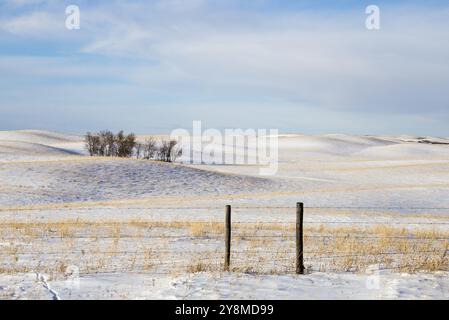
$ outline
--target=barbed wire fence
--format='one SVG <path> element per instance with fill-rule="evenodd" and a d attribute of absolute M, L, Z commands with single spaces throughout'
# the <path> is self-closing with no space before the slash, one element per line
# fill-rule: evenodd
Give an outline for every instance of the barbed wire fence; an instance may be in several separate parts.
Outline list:
<path fill-rule="evenodd" d="M 425 270 L 430 263 L 432 271 L 449 271 L 448 251 L 449 247 L 449 233 L 422 233 L 393 235 L 387 234 L 375 235 L 358 231 L 324 230 L 323 225 L 358 227 L 362 226 L 415 227 L 422 225 L 446 227 L 449 221 L 400 221 L 382 220 L 376 221 L 348 220 L 332 221 L 305 217 L 306 209 L 333 210 L 404 210 L 411 211 L 430 210 L 449 211 L 446 207 L 404 207 L 308 206 L 298 203 L 296 207 L 280 206 L 233 206 L 231 220 L 231 206 L 225 206 L 225 220 L 195 220 L 183 221 L 176 227 L 181 233 L 174 232 L 170 221 L 156 225 L 151 221 L 140 222 L 141 231 L 138 235 L 123 221 L 118 223 L 119 231 L 113 234 L 83 234 L 78 231 L 60 231 L 56 222 L 51 228 L 39 230 L 39 221 L 27 228 L 27 223 L 0 224 L 0 230 L 6 228 L 10 232 L 0 234 L 0 273 L 45 269 L 63 272 L 70 265 L 82 265 L 82 273 L 144 272 L 165 275 L 187 272 L 212 271 L 234 271 L 302 274 L 312 270 L 332 271 L 331 265 L 339 265 L 337 261 L 342 260 L 345 270 L 351 271 L 356 264 L 381 263 L 396 257 L 397 264 L 389 263 L 386 269 L 398 269 Z M 223 207 L 211 206 L 192 206 L 188 207 L 140 207 L 120 208 L 124 210 L 203 210 L 223 213 Z M 292 213 L 287 219 L 261 220 L 265 217 L 258 210 L 285 210 Z M 386 246 L 373 249 L 372 241 L 398 243 L 394 250 Z M 258 220 L 244 221 L 239 216 L 239 212 L 251 212 L 257 215 Z M 197 232 L 183 233 L 187 229 L 202 225 Z M 100 222 L 78 222 L 85 226 L 103 224 Z M 63 210 L 92 210 L 97 208 L 80 208 L 64 208 Z M 262 264 L 269 265 L 268 269 L 260 271 Z M 71 247 L 64 245 L 70 242 L 77 243 Z M 15 228 L 15 236 L 11 235 L 11 228 Z M 340 250 L 336 243 L 345 250 Z M 41 209 L 27 209 L 32 211 Z"/>

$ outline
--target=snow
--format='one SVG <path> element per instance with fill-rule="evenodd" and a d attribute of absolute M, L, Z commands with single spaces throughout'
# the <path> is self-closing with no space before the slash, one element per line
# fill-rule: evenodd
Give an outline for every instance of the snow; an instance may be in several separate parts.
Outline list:
<path fill-rule="evenodd" d="M 164 163 L 150 161 L 95 159 L 88 158 L 77 161 L 58 161 L 4 164 L 0 166 L 0 180 L 4 182 L 7 187 L 0 195 L 0 205 L 11 207 L 35 204 L 115 200 L 161 196 L 183 196 L 199 194 L 210 195 L 225 193 L 230 194 L 243 192 L 249 189 L 264 191 L 270 190 L 274 183 L 269 180 L 256 177 L 244 177 L 205 171 L 178 165 L 168 165 Z"/>
<path fill-rule="evenodd" d="M 25 130 L 21 131 L 0 131 L 0 162 L 19 161 L 48 160 L 66 158 L 69 156 L 84 154 L 83 147 L 83 140 L 82 136 L 35 130 Z"/>
<path fill-rule="evenodd" d="M 0 131 L 0 140 L 16 141 L 45 144 L 46 145 L 52 145 L 62 143 L 77 142 L 82 141 L 83 137 L 80 135 L 69 134 L 53 132 L 40 130 L 20 130 L 18 131 Z"/>
<path fill-rule="evenodd" d="M 337 299 L 344 300 L 357 298 L 362 299 L 407 299 L 419 297 L 429 299 L 443 299 L 449 297 L 449 281 L 444 274 L 431 276 L 415 275 L 396 275 L 392 274 L 366 275 L 313 273 L 309 275 L 299 276 L 274 276 L 231 275 L 227 274 L 215 277 L 211 277 L 206 274 L 199 274 L 188 277 L 184 277 L 176 280 L 175 285 L 178 298 L 185 297 L 192 299 L 203 299 L 207 296 L 211 299 L 273 299 L 277 300 L 298 299 Z"/>
<path fill-rule="evenodd" d="M 71 280 L 55 281 L 51 282 L 51 290 L 47 288 L 45 283 L 31 274 L 8 276 L 0 276 L 0 299 L 20 299 L 29 297 L 29 293 L 33 291 L 33 298 L 38 299 L 190 299 L 234 299 L 267 299 L 282 300 L 335 299 L 339 300 L 356 299 L 449 299 L 449 278 L 447 273 L 440 273 L 432 275 L 424 274 L 394 274 L 387 272 L 381 272 L 377 274 L 358 274 L 344 273 L 340 274 L 316 273 L 305 275 L 259 275 L 226 273 L 215 274 L 201 273 L 172 277 L 148 274 L 106 274 L 82 275 L 76 282 Z"/>
<path fill-rule="evenodd" d="M 305 222 L 314 221 L 335 226 L 367 222 L 382 225 L 407 222 L 411 228 L 448 231 L 449 197 L 449 147 L 447 138 L 402 136 L 397 137 L 356 136 L 335 134 L 318 136 L 292 135 L 279 135 L 279 171 L 275 176 L 260 178 L 257 166 L 233 165 L 196 165 L 166 164 L 147 160 L 94 158 L 85 155 L 82 136 L 34 130 L 0 132 L 0 223 L 45 223 L 77 220 L 102 223 L 135 221 L 222 221 L 224 204 L 233 204 L 233 222 L 294 222 L 293 207 L 300 200 L 308 207 L 326 207 L 322 208 L 306 208 Z M 381 268 L 358 273 L 325 273 L 314 271 L 302 276 L 291 275 L 211 272 L 168 274 L 145 272 L 82 272 L 77 278 L 63 279 L 53 278 L 48 274 L 34 272 L 9 274 L 0 273 L 0 299 L 144 299 L 151 298 L 174 299 L 354 299 L 447 299 L 449 295 L 449 274 L 444 272 L 403 274 Z M 180 235 L 172 241 L 145 240 L 140 243 L 121 240 L 121 250 L 135 251 L 140 246 L 166 246 L 175 253 L 171 263 L 185 259 L 182 252 L 194 249 L 222 250 L 221 243 L 213 240 L 198 242 L 193 238 Z M 26 238 L 8 239 L 0 237 L 0 252 L 13 246 L 38 251 L 17 262 L 2 261 L 2 265 L 25 263 L 31 266 L 64 258 L 47 255 L 46 251 L 59 245 L 56 240 L 41 239 L 30 242 Z M 86 239 L 76 244 L 64 256 L 76 261 L 82 257 L 81 249 L 93 246 L 100 250 L 112 247 L 110 241 Z M 127 263 L 121 256 L 113 259 L 114 266 L 120 267 Z M 360 209 L 332 209 L 333 207 L 365 207 Z M 254 206 L 267 206 L 260 209 L 243 209 Z M 414 210 L 409 207 L 432 208 Z M 273 209 L 277 206 L 290 207 Z"/>

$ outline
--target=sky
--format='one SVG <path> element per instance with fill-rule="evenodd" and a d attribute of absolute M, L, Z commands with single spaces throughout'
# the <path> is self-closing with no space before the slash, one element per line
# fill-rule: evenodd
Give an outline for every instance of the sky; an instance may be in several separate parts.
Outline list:
<path fill-rule="evenodd" d="M 167 133 L 176 128 L 190 129 L 194 120 L 202 120 L 204 128 L 234 128 L 275 129 L 287 133 L 323 134 L 330 133 L 393 135 L 407 134 L 418 135 L 449 136 L 449 1 L 426 1 L 222 0 L 98 0 L 1 0 L 0 5 L 0 130 L 39 129 L 81 133 L 106 129 L 132 131 L 136 133 Z M 366 7 L 373 4 L 380 8 L 380 30 L 369 30 L 365 27 Z M 65 26 L 67 5 L 78 5 L 81 15 L 79 30 L 68 30 Z"/>

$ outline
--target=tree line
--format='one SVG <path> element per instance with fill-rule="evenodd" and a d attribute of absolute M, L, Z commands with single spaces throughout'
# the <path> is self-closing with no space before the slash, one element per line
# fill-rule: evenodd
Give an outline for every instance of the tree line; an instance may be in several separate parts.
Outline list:
<path fill-rule="evenodd" d="M 143 142 L 138 142 L 135 134 L 131 133 L 126 135 L 123 131 L 120 131 L 116 134 L 108 130 L 92 133 L 88 132 L 85 137 L 85 145 L 87 150 L 91 156 L 114 157 L 121 157 L 128 158 L 135 157 L 138 159 L 150 159 L 167 162 L 173 162 L 182 155 L 182 148 L 178 144 L 176 140 L 166 139 L 157 140 L 153 138 L 148 138 Z"/>

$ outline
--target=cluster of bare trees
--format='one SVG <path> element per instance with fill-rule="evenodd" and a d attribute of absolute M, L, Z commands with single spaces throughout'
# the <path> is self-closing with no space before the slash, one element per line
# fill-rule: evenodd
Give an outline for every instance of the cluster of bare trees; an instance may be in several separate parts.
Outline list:
<path fill-rule="evenodd" d="M 115 134 L 110 131 L 102 131 L 98 133 L 87 133 L 85 138 L 86 148 L 91 156 L 120 157 L 135 157 L 138 159 L 152 159 L 167 162 L 173 162 L 182 155 L 182 148 L 178 146 L 177 140 L 165 140 L 157 141 L 153 138 L 146 139 L 143 143 L 138 142 L 135 135 L 133 133 L 126 135 L 121 131 Z"/>
<path fill-rule="evenodd" d="M 102 132 L 91 134 L 93 133 L 86 133 L 86 147 L 88 151 L 91 156 L 125 157 L 131 157 L 137 142 L 134 134 L 130 134 L 126 135 L 121 130 L 119 133 L 115 134 L 110 131 L 100 131 Z"/>

